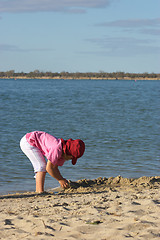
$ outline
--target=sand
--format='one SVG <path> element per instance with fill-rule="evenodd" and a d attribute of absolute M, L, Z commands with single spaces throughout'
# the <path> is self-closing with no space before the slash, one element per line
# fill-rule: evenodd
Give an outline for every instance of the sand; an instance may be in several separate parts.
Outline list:
<path fill-rule="evenodd" d="M 160 239 L 160 177 L 143 177 L 136 179 L 127 179 L 120 176 L 114 178 L 100 178 L 93 180 L 83 180 L 76 182 L 70 182 L 71 188 L 55 193 L 51 190 L 43 194 L 29 193 L 20 193 L 0 196 L 0 239 L 6 240 L 33 239 L 40 239 L 71 240 L 75 239 L 80 240 L 101 240 L 146 239 L 144 240 Z"/>

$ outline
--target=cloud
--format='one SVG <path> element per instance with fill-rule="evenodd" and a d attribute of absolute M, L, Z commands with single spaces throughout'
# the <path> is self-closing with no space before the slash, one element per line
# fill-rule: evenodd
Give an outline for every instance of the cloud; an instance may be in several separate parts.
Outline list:
<path fill-rule="evenodd" d="M 117 37 L 113 38 L 113 37 L 106 36 L 102 38 L 98 38 L 86 39 L 86 40 L 96 45 L 102 49 L 98 52 L 102 55 L 112 56 L 123 57 L 131 57 L 137 55 L 141 55 L 156 54 L 160 54 L 160 47 L 154 45 L 154 43 L 152 40 L 144 39 L 140 39 L 129 37 Z"/>
<path fill-rule="evenodd" d="M 138 39 L 130 37 L 112 37 L 106 36 L 102 38 L 97 38 L 87 39 L 87 41 L 89 41 L 98 45 L 103 48 L 110 48 L 108 49 L 112 48 L 116 49 L 128 47 L 135 45 L 134 46 L 147 44 L 151 42 L 151 41 L 146 39 L 142 40 L 143 39 Z"/>
<path fill-rule="evenodd" d="M 54 51 L 53 49 L 45 48 L 40 48 L 24 49 L 19 47 L 15 45 L 4 44 L 0 44 L 0 52 L 33 52 L 48 51 Z"/>
<path fill-rule="evenodd" d="M 160 33 L 160 18 L 157 18 L 153 19 L 137 19 L 119 20 L 114 21 L 99 23 L 94 26 L 103 27 L 111 27 L 120 28 L 124 30 L 122 31 L 131 31 L 135 30 L 142 34 L 155 35 L 159 35 Z"/>
<path fill-rule="evenodd" d="M 156 36 L 160 35 L 160 29 L 142 29 L 141 28 L 140 33 L 152 35 L 158 35 Z"/>
<path fill-rule="evenodd" d="M 92 52 L 93 54 L 97 54 L 99 53 L 100 55 L 113 56 L 126 57 L 124 56 L 130 57 L 134 56 L 156 54 L 154 55 L 160 54 L 160 47 L 156 45 L 156 39 L 142 38 L 143 37 L 138 38 L 132 37 L 115 37 L 105 36 L 101 38 L 98 38 L 86 39 L 103 50 L 97 51 L 99 52 Z M 109 27 L 122 29 L 124 31 L 136 31 L 141 34 L 145 34 L 158 36 L 160 33 L 160 18 L 156 18 L 152 19 L 134 19 L 122 20 L 110 21 L 97 24 L 94 26 L 103 27 Z"/>
<path fill-rule="evenodd" d="M 102 8 L 106 7 L 110 4 L 111 0 L 2 0 L 4 1 L 0 1 L 0 12 L 8 12 L 12 13 L 19 12 L 19 13 L 24 12 L 39 12 L 54 11 L 74 13 L 83 13 L 89 8 Z"/>
<path fill-rule="evenodd" d="M 95 25 L 97 26 L 112 27 L 129 28 L 135 28 L 152 27 L 159 27 L 160 25 L 160 18 L 155 18 L 157 19 L 134 19 L 122 20 L 118 20 L 109 22 L 105 22 L 97 24 Z"/>
<path fill-rule="evenodd" d="M 17 46 L 5 44 L 0 44 L 0 52 L 5 51 L 20 51 L 20 50 Z"/>

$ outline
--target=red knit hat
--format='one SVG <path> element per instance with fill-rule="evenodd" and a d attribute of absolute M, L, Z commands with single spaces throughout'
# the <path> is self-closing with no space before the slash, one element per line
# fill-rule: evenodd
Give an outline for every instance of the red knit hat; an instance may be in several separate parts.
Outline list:
<path fill-rule="evenodd" d="M 68 154 L 66 155 L 71 155 L 73 156 L 72 160 L 72 164 L 75 165 L 77 161 L 77 158 L 79 158 L 83 155 L 85 150 L 85 146 L 84 142 L 80 139 L 75 139 L 77 140 L 70 139 L 66 140 L 66 141 L 61 138 L 61 141 L 63 145 L 63 149 L 64 153 Z"/>

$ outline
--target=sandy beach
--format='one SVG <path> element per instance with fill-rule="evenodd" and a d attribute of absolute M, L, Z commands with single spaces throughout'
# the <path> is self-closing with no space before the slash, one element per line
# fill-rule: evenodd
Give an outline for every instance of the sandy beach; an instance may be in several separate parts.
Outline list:
<path fill-rule="evenodd" d="M 119 176 L 114 178 L 100 178 L 92 180 L 82 180 L 75 182 L 70 182 L 70 188 L 65 190 L 60 190 L 57 194 L 51 190 L 43 194 L 36 194 L 31 192 L 23 193 L 19 193 L 0 196 L 0 239 L 6 240 L 33 239 L 42 239 L 71 240 L 75 239 L 82 240 L 104 240 L 143 239 L 147 240 L 156 239 L 160 239 L 160 177 L 143 177 L 136 179 L 129 179 Z"/>

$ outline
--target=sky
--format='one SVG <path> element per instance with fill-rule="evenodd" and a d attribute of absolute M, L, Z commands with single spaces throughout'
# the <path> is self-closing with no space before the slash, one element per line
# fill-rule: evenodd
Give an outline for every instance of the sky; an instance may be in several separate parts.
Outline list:
<path fill-rule="evenodd" d="M 160 73 L 160 0 L 0 0 L 0 72 L 12 70 L 16 72 L 29 72 L 37 70 L 44 72 L 48 71 L 53 72 L 119 72 L 142 73 L 146 72 L 151 73 Z"/>

